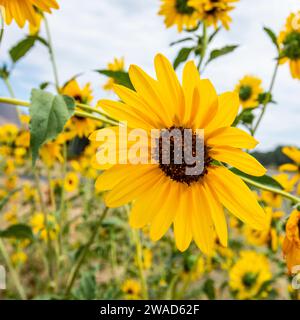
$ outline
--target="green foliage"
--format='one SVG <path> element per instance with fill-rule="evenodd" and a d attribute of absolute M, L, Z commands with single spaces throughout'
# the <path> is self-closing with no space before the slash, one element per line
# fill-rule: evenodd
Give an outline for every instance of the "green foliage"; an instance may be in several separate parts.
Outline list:
<path fill-rule="evenodd" d="M 0 210 L 2 210 L 9 201 L 12 196 L 17 192 L 20 190 L 18 189 L 16 189 L 12 191 L 5 196 L 0 202 Z"/>
<path fill-rule="evenodd" d="M 174 61 L 173 65 L 174 69 L 177 69 L 180 64 L 188 60 L 190 54 L 193 50 L 195 48 L 182 48 L 179 52 Z"/>
<path fill-rule="evenodd" d="M 259 177 L 253 176 L 246 174 L 235 168 L 231 168 L 230 170 L 234 173 L 242 178 L 244 178 L 255 183 L 256 184 L 261 186 L 263 190 L 263 187 L 269 187 L 280 190 L 283 190 L 283 188 L 276 180 L 271 177 L 267 175 L 261 176 Z"/>
<path fill-rule="evenodd" d="M 38 41 L 46 46 L 48 46 L 47 41 L 42 38 L 38 36 L 27 36 L 27 37 L 16 44 L 15 46 L 10 49 L 9 53 L 12 60 L 15 64 L 17 62 L 29 52 L 34 46 L 36 42 L 37 41 Z"/>
<path fill-rule="evenodd" d="M 226 46 L 220 49 L 215 49 L 211 51 L 210 56 L 207 62 L 206 61 L 206 65 L 210 63 L 212 61 L 220 57 L 230 53 L 234 51 L 234 50 L 238 48 L 238 45 L 228 45 L 230 46 Z"/>
<path fill-rule="evenodd" d="M 116 83 L 120 85 L 124 86 L 130 89 L 134 90 L 134 88 L 132 84 L 128 73 L 124 71 L 120 71 L 102 70 L 97 70 L 95 71 L 110 78 L 113 78 Z"/>
<path fill-rule="evenodd" d="M 291 163 L 291 161 L 287 156 L 283 154 L 281 150 L 282 149 L 281 145 L 274 150 L 267 152 L 253 152 L 252 155 L 260 162 L 265 166 L 278 166 L 287 163 Z"/>
<path fill-rule="evenodd" d="M 32 154 L 32 164 L 35 165 L 38 155 L 39 149 L 43 144 L 52 139 L 55 139 L 63 130 L 66 123 L 73 114 L 75 109 L 75 104 L 74 99 L 66 96 L 56 95 L 37 89 L 32 89 L 30 112 L 31 119 L 30 128 L 30 142 Z"/>
<path fill-rule="evenodd" d="M 213 300 L 215 300 L 216 299 L 215 284 L 213 279 L 209 278 L 204 282 L 203 289 L 204 293 L 207 295 L 208 299 Z"/>
<path fill-rule="evenodd" d="M 97 289 L 95 276 L 93 272 L 84 272 L 80 280 L 79 289 L 78 287 L 75 291 L 74 289 L 74 294 L 77 299 L 84 300 L 91 300 L 96 299 L 96 289 Z"/>
<path fill-rule="evenodd" d="M 268 27 L 264 27 L 264 30 L 271 40 L 272 42 L 275 46 L 278 51 L 279 49 L 279 45 L 277 41 L 277 37 L 274 31 L 273 31 L 269 28 Z"/>
<path fill-rule="evenodd" d="M 26 239 L 33 239 L 33 235 L 32 230 L 28 225 L 22 224 L 17 224 L 13 225 L 4 230 L 0 230 L 0 238 L 7 238 Z"/>

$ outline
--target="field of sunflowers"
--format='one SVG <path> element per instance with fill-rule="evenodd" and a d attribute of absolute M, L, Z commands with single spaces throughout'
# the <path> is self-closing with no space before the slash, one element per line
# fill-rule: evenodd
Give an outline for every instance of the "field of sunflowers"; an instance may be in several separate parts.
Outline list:
<path fill-rule="evenodd" d="M 174 59 L 161 54 L 159 47 L 153 60 L 154 78 L 137 65 L 127 66 L 124 57 L 113 58 L 104 68 L 94 71 L 107 79 L 96 90 L 105 97 L 96 102 L 91 84 L 83 82 L 79 73 L 61 83 L 56 59 L 55 39 L 51 34 L 50 15 L 60 15 L 62 0 L 0 0 L 0 82 L 5 91 L 0 93 L 0 299 L 87 300 L 209 299 L 266 300 L 284 299 L 299 300 L 300 295 L 300 145 L 282 145 L 281 152 L 284 161 L 279 165 L 263 165 L 255 158 L 253 152 L 258 144 L 257 129 L 263 130 L 264 117 L 276 102 L 275 84 L 282 69 L 289 67 L 291 79 L 300 85 L 300 11 L 291 12 L 282 25 L 281 33 L 275 33 L 270 26 L 260 26 L 266 42 L 273 46 L 274 71 L 266 85 L 250 71 L 228 92 L 216 92 L 212 79 L 206 79 L 206 68 L 237 50 L 237 45 L 227 45 L 216 49 L 214 42 L 222 32 L 230 34 L 233 12 L 243 0 L 153 0 L 161 20 L 161 33 L 167 28 L 176 28 L 179 36 L 170 44 L 177 52 Z M 47 82 L 37 83 L 25 101 L 15 94 L 16 81 L 11 81 L 12 75 L 18 71 L 18 62 L 35 51 L 35 43 L 46 47 L 44 61 L 51 66 L 53 73 Z M 6 31 L 15 24 L 23 38 L 4 55 L 2 48 L 6 40 Z M 169 157 L 165 162 L 164 134 L 170 134 Z M 202 146 L 202 156 L 198 158 L 198 141 Z M 189 152 L 195 161 L 190 163 L 185 155 Z M 186 133 L 190 133 L 191 145 L 186 142 Z M 1 109 L 15 116 L 8 118 Z M 296 116 L 300 125 L 300 110 Z M 195 170 L 198 164 L 202 171 Z"/>

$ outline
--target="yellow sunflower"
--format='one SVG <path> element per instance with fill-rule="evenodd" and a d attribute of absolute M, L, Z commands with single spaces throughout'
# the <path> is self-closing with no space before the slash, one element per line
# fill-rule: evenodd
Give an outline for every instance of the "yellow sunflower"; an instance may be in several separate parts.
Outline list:
<path fill-rule="evenodd" d="M 299 12 L 291 14 L 287 19 L 285 27 L 281 32 L 278 37 L 278 41 L 281 47 L 281 52 L 280 56 L 281 58 L 280 63 L 283 64 L 289 61 L 291 76 L 296 79 L 300 79 L 300 10 Z"/>
<path fill-rule="evenodd" d="M 0 7 L 3 6 L 5 15 L 5 20 L 7 24 L 10 24 L 14 19 L 21 29 L 28 20 L 32 26 L 37 26 L 39 22 L 38 14 L 36 14 L 35 7 L 42 11 L 46 12 L 51 13 L 51 9 L 58 9 L 59 6 L 56 0 L 0 0 Z"/>
<path fill-rule="evenodd" d="M 74 98 L 77 102 L 85 104 L 89 104 L 93 99 L 91 86 L 88 82 L 82 89 L 79 85 L 79 84 L 76 79 L 74 79 L 70 81 L 61 89 L 62 94 L 67 95 Z"/>
<path fill-rule="evenodd" d="M 239 299 L 245 299 L 258 298 L 257 296 L 264 283 L 272 279 L 272 274 L 270 270 L 270 266 L 268 260 L 264 255 L 256 253 L 255 251 L 241 251 L 240 258 L 232 268 L 229 273 L 229 285 L 232 291 L 236 293 L 236 297 Z"/>
<path fill-rule="evenodd" d="M 139 299 L 141 291 L 141 286 L 139 282 L 134 279 L 127 279 L 122 285 L 121 289 L 122 291 L 125 295 L 126 299 L 133 300 Z"/>
<path fill-rule="evenodd" d="M 66 175 L 64 183 L 64 187 L 67 192 L 73 192 L 77 190 L 79 185 L 79 178 L 76 172 L 70 172 Z"/>
<path fill-rule="evenodd" d="M 281 171 L 285 171 L 293 173 L 295 173 L 298 180 L 299 179 L 300 181 L 300 149 L 296 147 L 286 147 L 282 148 L 282 153 L 284 154 L 294 162 L 292 163 L 284 164 L 279 167 L 280 172 Z"/>
<path fill-rule="evenodd" d="M 149 132 L 156 128 L 159 132 L 170 132 L 174 127 L 181 131 L 184 127 L 193 131 L 193 141 L 197 139 L 196 128 L 204 129 L 204 158 L 202 162 L 204 169 L 201 174 L 186 175 L 188 165 L 183 158 L 182 163 L 177 165 L 173 158 L 170 164 L 166 164 L 160 159 L 159 163 L 151 163 L 123 164 L 127 154 L 122 151 L 116 165 L 106 163 L 97 167 L 108 170 L 96 180 L 96 190 L 101 191 L 111 190 L 104 199 L 108 207 L 118 207 L 130 202 L 134 201 L 130 217 L 130 225 L 135 228 L 142 228 L 150 223 L 150 236 L 153 241 L 159 240 L 174 222 L 174 231 L 177 248 L 182 251 L 186 250 L 193 238 L 201 250 L 208 254 L 212 254 L 215 238 L 215 229 L 222 245 L 227 246 L 227 226 L 223 208 L 225 207 L 241 220 L 249 224 L 255 229 L 265 229 L 267 221 L 264 211 L 259 205 L 254 195 L 243 181 L 224 166 L 215 164 L 223 162 L 233 166 L 251 175 L 260 176 L 266 173 L 266 169 L 250 155 L 242 151 L 241 148 L 252 149 L 257 145 L 257 141 L 245 132 L 231 126 L 238 112 L 239 100 L 236 93 L 228 92 L 218 96 L 210 80 L 202 80 L 193 61 L 186 63 L 183 73 L 183 84 L 181 85 L 171 64 L 163 55 L 158 54 L 155 59 L 155 67 L 158 80 L 153 79 L 137 66 L 132 65 L 129 70 L 130 78 L 136 91 L 117 85 L 113 88 L 123 102 L 104 100 L 100 101 L 101 107 L 113 118 L 127 122 L 130 129 L 143 129 Z M 104 133 L 101 129 L 92 134 L 90 140 L 97 141 L 98 134 Z M 119 127 L 112 127 L 113 132 L 118 132 Z M 136 161 L 135 156 L 129 155 L 131 161 Z M 163 152 L 158 142 L 157 149 Z M 93 163 L 97 164 L 97 154 Z M 185 149 L 182 143 L 181 150 Z"/>
<path fill-rule="evenodd" d="M 235 89 L 235 91 L 239 96 L 241 105 L 244 109 L 253 108 L 257 107 L 259 104 L 259 100 L 258 102 L 259 95 L 263 93 L 263 89 L 261 85 L 262 83 L 261 79 L 258 78 L 253 76 L 246 75 L 245 77 L 240 80 Z"/>
<path fill-rule="evenodd" d="M 200 13 L 193 7 L 188 4 L 189 0 L 161 0 L 162 3 L 158 14 L 165 17 L 164 21 L 167 28 L 174 26 L 172 25 L 177 25 L 178 32 L 181 32 L 185 28 L 189 30 L 196 27 L 200 20 Z"/>
<path fill-rule="evenodd" d="M 124 71 L 125 69 L 125 62 L 123 57 L 119 59 L 115 58 L 114 58 L 113 62 L 108 63 L 107 68 L 108 70 L 113 71 Z M 115 81 L 113 78 L 109 78 L 109 79 L 105 85 L 102 87 L 106 90 L 112 90 L 113 88 L 114 83 L 115 85 Z"/>
<path fill-rule="evenodd" d="M 231 17 L 227 14 L 235 8 L 232 3 L 240 1 L 238 0 L 189 0 L 187 4 L 196 10 L 200 13 L 201 20 L 205 22 L 209 26 L 213 25 L 216 29 L 218 27 L 218 23 L 221 22 L 225 29 L 229 30 L 229 26 L 232 21 Z"/>
<path fill-rule="evenodd" d="M 42 213 L 35 213 L 32 217 L 30 221 L 30 225 L 32 226 L 33 233 L 38 236 L 41 240 L 46 241 L 47 241 L 48 237 L 48 233 L 50 239 L 53 240 L 57 239 L 57 237 L 59 230 L 59 226 L 54 215 L 48 215 L 47 218 L 47 226 L 45 223 L 45 215 Z"/>
<path fill-rule="evenodd" d="M 261 196 L 261 200 L 263 200 L 267 205 L 277 209 L 282 207 L 282 200 L 283 200 L 281 195 L 268 191 L 262 191 Z M 287 174 L 281 173 L 283 174 L 278 174 L 273 176 L 274 179 L 283 187 L 284 191 L 288 192 L 292 191 L 294 187 L 296 182 L 294 178 L 290 178 Z"/>
<path fill-rule="evenodd" d="M 300 265 L 300 211 L 296 209 L 291 213 L 286 226 L 286 236 L 283 243 L 283 252 L 286 259 L 289 274 L 293 273 L 293 267 L 298 266 Z"/>
<path fill-rule="evenodd" d="M 278 236 L 277 231 L 274 225 L 278 220 L 284 216 L 284 212 L 280 211 L 275 211 L 270 207 L 265 208 L 265 209 L 268 219 L 268 226 L 266 229 L 262 230 L 255 230 L 248 226 L 245 226 L 244 231 L 245 236 L 249 244 L 256 246 L 260 246 L 267 245 L 275 252 L 278 248 Z"/>

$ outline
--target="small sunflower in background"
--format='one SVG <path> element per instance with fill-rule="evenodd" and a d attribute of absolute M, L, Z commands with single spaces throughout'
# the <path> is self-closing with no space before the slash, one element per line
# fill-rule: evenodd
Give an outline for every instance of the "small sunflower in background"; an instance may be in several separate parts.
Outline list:
<path fill-rule="evenodd" d="M 188 30 L 195 28 L 198 24 L 200 20 L 200 12 L 193 7 L 194 6 L 189 5 L 189 0 L 161 0 L 162 3 L 158 14 L 165 17 L 164 21 L 167 28 L 171 27 L 175 25 L 177 26 L 178 32 L 182 32 L 185 27 Z"/>
<path fill-rule="evenodd" d="M 268 227 L 263 230 L 255 230 L 246 225 L 244 228 L 244 234 L 246 239 L 249 244 L 256 246 L 260 246 L 267 245 L 271 250 L 275 252 L 278 250 L 279 242 L 279 237 L 276 226 L 277 226 L 277 222 L 286 214 L 282 211 L 275 211 L 270 207 L 266 207 L 265 210 L 267 215 L 268 221 Z"/>
<path fill-rule="evenodd" d="M 229 30 L 230 24 L 232 22 L 232 18 L 229 16 L 229 12 L 236 8 L 231 4 L 240 0 L 189 0 L 187 4 L 196 10 L 200 13 L 200 19 L 209 26 L 213 26 L 217 28 L 220 21 L 226 30 Z"/>
<path fill-rule="evenodd" d="M 215 230 L 222 246 L 227 246 L 228 237 L 224 206 L 241 220 L 249 224 L 255 229 L 264 229 L 267 223 L 266 216 L 263 210 L 259 205 L 255 196 L 241 179 L 224 166 L 215 165 L 214 161 L 227 163 L 251 175 L 260 176 L 265 174 L 266 170 L 256 159 L 241 150 L 242 148 L 251 149 L 259 143 L 246 132 L 231 126 L 235 119 L 239 108 L 239 100 L 236 93 L 228 92 L 218 96 L 211 82 L 206 79 L 202 80 L 193 61 L 186 63 L 183 73 L 183 84 L 181 85 L 171 64 L 163 55 L 159 54 L 155 58 L 155 67 L 158 80 L 153 79 L 137 66 L 132 65 L 129 70 L 130 78 L 136 91 L 117 85 L 113 88 L 122 101 L 101 100 L 99 104 L 110 116 L 121 121 L 127 121 L 128 129 L 143 129 L 150 133 L 152 129 L 172 131 L 175 127 L 181 132 L 182 128 L 191 129 L 191 133 L 198 129 L 204 129 L 204 170 L 198 174 L 186 175 L 188 165 L 183 157 L 181 165 L 173 163 L 163 164 L 161 156 L 157 164 L 150 161 L 144 164 L 137 159 L 138 164 L 124 164 L 122 155 L 118 155 L 117 164 L 99 164 L 98 169 L 106 170 L 96 181 L 96 191 L 109 191 L 104 199 L 108 207 L 119 207 L 133 201 L 134 205 L 130 214 L 130 223 L 133 228 L 141 228 L 150 224 L 150 238 L 154 241 L 161 239 L 173 223 L 177 248 L 181 251 L 186 251 L 193 238 L 200 250 L 212 256 L 215 239 Z M 102 133 L 100 129 L 90 136 L 91 140 L 97 142 L 97 136 Z M 151 141 L 148 141 L 149 150 L 147 155 L 151 154 Z M 95 159 L 102 156 L 101 147 L 99 153 L 95 155 Z M 158 151 L 163 154 L 162 148 L 157 146 Z M 174 144 L 170 150 L 172 155 L 174 151 Z M 118 127 L 113 127 L 114 132 L 118 132 Z M 192 136 L 197 139 L 196 133 Z"/>
<path fill-rule="evenodd" d="M 267 293 L 265 289 L 262 293 L 261 291 L 262 287 L 268 282 L 272 279 L 272 274 L 270 269 L 270 265 L 267 258 L 264 255 L 256 253 L 255 251 L 241 251 L 239 260 L 234 264 L 229 273 L 229 284 L 230 288 L 236 297 L 238 299 L 245 300 L 243 299 L 263 298 Z"/>
<path fill-rule="evenodd" d="M 115 57 L 113 61 L 108 63 L 107 68 L 110 71 L 125 71 L 125 61 L 123 57 L 119 59 Z M 103 87 L 104 90 L 112 90 L 115 83 L 115 81 L 113 78 L 109 78 L 107 82 Z"/>
<path fill-rule="evenodd" d="M 278 42 L 281 48 L 280 57 L 280 63 L 283 64 L 289 62 L 290 70 L 292 77 L 296 79 L 300 79 L 300 10 L 299 12 L 291 14 L 287 19 L 285 27 L 280 33 L 278 38 Z"/>
<path fill-rule="evenodd" d="M 15 20 L 19 27 L 23 28 L 27 20 L 33 27 L 37 27 L 39 23 L 39 18 L 36 12 L 36 8 L 44 12 L 51 13 L 51 9 L 59 9 L 59 6 L 56 0 L 0 0 L 0 7 L 2 6 L 4 9 L 5 20 L 8 25 L 14 20 Z"/>
<path fill-rule="evenodd" d="M 300 182 L 300 149 L 296 147 L 283 147 L 282 149 L 282 153 L 284 154 L 294 162 L 281 165 L 279 168 L 280 171 L 284 171 L 294 173 L 298 181 L 299 180 Z"/>
<path fill-rule="evenodd" d="M 282 207 L 283 199 L 284 198 L 280 195 L 269 191 L 262 191 L 261 194 L 261 200 L 265 202 L 267 205 L 272 207 L 278 209 Z M 296 182 L 295 178 L 290 178 L 288 174 L 280 173 L 282 174 L 273 175 L 272 178 L 276 180 L 283 188 L 283 190 L 287 192 L 291 192 L 294 188 Z"/>
<path fill-rule="evenodd" d="M 300 211 L 296 209 L 291 213 L 286 226 L 286 236 L 283 243 L 283 252 L 286 259 L 287 266 L 288 268 L 288 272 L 291 274 L 295 272 L 299 272 L 300 260 Z M 298 267 L 298 270 L 293 270 L 294 267 Z"/>
<path fill-rule="evenodd" d="M 66 84 L 61 90 L 62 94 L 72 97 L 76 102 L 84 104 L 90 104 L 93 99 L 92 91 L 90 83 L 87 83 L 82 89 L 76 79 L 73 79 Z M 95 120 L 83 117 L 73 116 L 66 125 L 66 129 L 70 132 L 69 138 L 73 138 L 77 135 L 79 138 L 88 137 L 90 133 L 94 131 L 97 125 Z"/>
<path fill-rule="evenodd" d="M 77 190 L 79 185 L 79 178 L 77 173 L 75 172 L 68 172 L 65 178 L 64 185 L 64 189 L 68 192 L 73 192 Z"/>
<path fill-rule="evenodd" d="M 47 241 L 49 235 L 50 240 L 54 240 L 57 239 L 58 234 L 59 230 L 59 226 L 54 215 L 47 215 L 47 226 L 46 223 L 45 216 L 43 213 L 37 212 L 39 213 L 36 213 L 31 217 L 30 224 L 32 227 L 33 233 L 43 241 Z"/>
<path fill-rule="evenodd" d="M 62 155 L 62 149 L 60 144 L 56 141 L 52 141 L 47 143 L 42 146 L 39 152 L 41 158 L 43 162 L 48 168 L 52 168 L 57 161 L 63 164 L 64 160 L 64 159 Z"/>
<path fill-rule="evenodd" d="M 131 300 L 135 300 L 140 299 L 141 290 L 141 286 L 140 284 L 137 280 L 133 279 L 127 279 L 122 285 L 121 289 L 124 294 L 126 299 Z"/>
<path fill-rule="evenodd" d="M 260 96 L 263 92 L 262 84 L 262 80 L 256 77 L 248 75 L 245 76 L 245 77 L 240 80 L 235 89 L 235 91 L 239 96 L 241 106 L 245 109 L 254 108 L 256 108 L 259 104 L 259 98 Z"/>

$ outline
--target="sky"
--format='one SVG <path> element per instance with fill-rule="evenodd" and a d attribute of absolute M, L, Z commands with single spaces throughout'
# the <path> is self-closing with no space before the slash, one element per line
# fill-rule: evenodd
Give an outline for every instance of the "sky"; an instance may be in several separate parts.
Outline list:
<path fill-rule="evenodd" d="M 178 33 L 176 28 L 166 29 L 163 23 L 163 17 L 156 15 L 160 4 L 160 0 L 58 0 L 61 8 L 48 17 L 52 35 L 59 72 L 60 83 L 63 83 L 78 73 L 85 72 L 78 80 L 82 84 L 88 81 L 92 83 L 95 100 L 102 98 L 115 98 L 114 94 L 105 92 L 102 87 L 106 79 L 91 70 L 102 69 L 115 57 L 124 57 L 127 67 L 131 64 L 137 64 L 154 76 L 153 63 L 154 56 L 159 52 L 165 54 L 169 59 L 173 60 L 179 47 L 169 47 L 170 43 L 184 36 Z M 218 48 L 230 44 L 238 44 L 239 48 L 235 52 L 212 63 L 201 77 L 210 79 L 219 93 L 233 90 L 238 80 L 246 74 L 256 75 L 262 79 L 264 88 L 268 89 L 273 70 L 276 53 L 272 44 L 262 29 L 266 25 L 278 33 L 283 26 L 287 17 L 291 12 L 300 10 L 300 0 L 241 0 L 231 14 L 233 21 L 230 31 L 223 30 L 214 42 L 212 48 Z M 265 151 L 270 150 L 279 145 L 300 145 L 300 80 L 292 80 L 287 64 L 280 68 L 274 91 L 274 98 L 278 104 L 269 106 L 262 123 L 257 133 L 257 138 L 260 142 L 257 149 Z M 46 48 L 37 44 L 33 51 L 18 63 L 11 77 L 16 97 L 23 99 L 28 99 L 32 88 L 53 77 Z M 9 61 L 6 51 L 25 36 L 27 29 L 20 30 L 14 25 L 5 28 L 5 34 L 0 53 L 0 64 Z M 9 95 L 4 86 L 0 81 L 0 96 Z M 43 28 L 40 35 L 44 35 Z"/>

